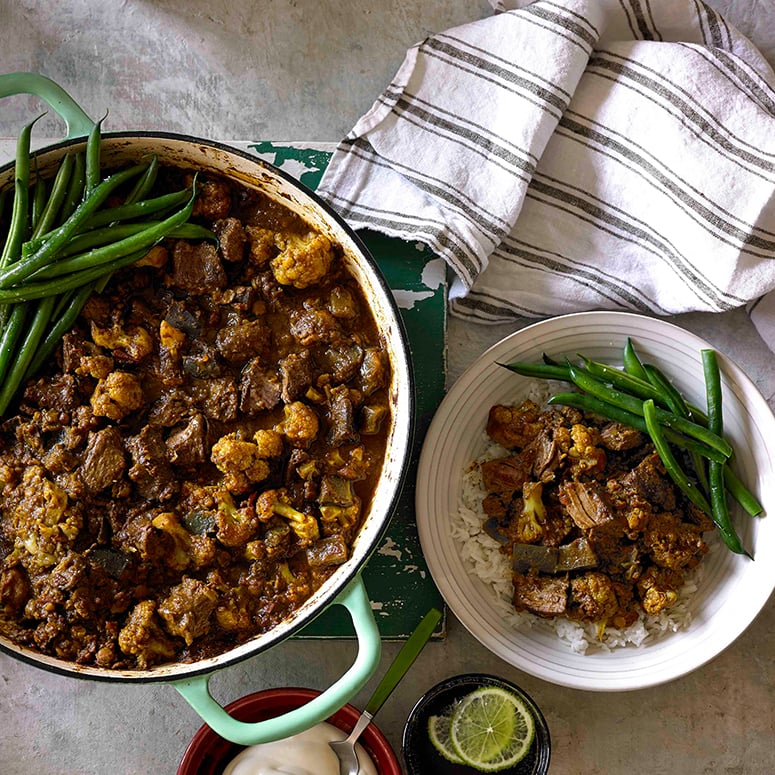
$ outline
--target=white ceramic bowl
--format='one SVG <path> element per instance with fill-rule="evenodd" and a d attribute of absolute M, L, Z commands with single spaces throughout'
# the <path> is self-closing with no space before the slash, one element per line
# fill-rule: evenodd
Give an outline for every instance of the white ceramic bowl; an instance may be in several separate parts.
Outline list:
<path fill-rule="evenodd" d="M 546 626 L 517 631 L 498 615 L 492 590 L 468 572 L 450 530 L 450 516 L 458 508 L 464 469 L 483 449 L 483 433 L 489 408 L 495 403 L 519 401 L 524 395 L 529 381 L 497 365 L 498 361 L 540 361 L 543 352 L 556 356 L 582 354 L 618 365 L 627 336 L 631 337 L 643 359 L 658 364 L 693 403 L 704 405 L 705 391 L 700 350 L 712 346 L 695 335 L 661 320 L 629 313 L 593 312 L 562 316 L 528 326 L 500 341 L 477 359 L 453 385 L 430 424 L 419 462 L 416 504 L 420 541 L 435 583 L 456 617 L 482 644 L 510 664 L 530 674 L 558 685 L 594 691 L 625 691 L 665 683 L 700 667 L 730 645 L 756 617 L 775 587 L 775 418 L 757 388 L 733 362 L 719 353 L 724 401 L 725 433 L 736 449 L 736 471 L 765 507 L 765 515 L 754 519 L 733 507 L 734 521 L 746 546 L 755 553 L 755 562 L 731 553 L 721 546 L 704 559 L 700 587 L 689 600 L 690 626 L 641 645 L 577 654 Z"/>

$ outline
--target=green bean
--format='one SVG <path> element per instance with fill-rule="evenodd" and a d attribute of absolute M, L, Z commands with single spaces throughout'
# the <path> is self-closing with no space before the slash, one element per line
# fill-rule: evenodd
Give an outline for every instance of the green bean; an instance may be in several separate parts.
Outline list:
<path fill-rule="evenodd" d="M 85 155 L 84 194 L 84 198 L 89 197 L 101 180 L 101 125 L 104 118 L 94 123 L 87 139 Z"/>
<path fill-rule="evenodd" d="M 643 402 L 638 398 L 606 385 L 587 372 L 574 366 L 568 362 L 569 373 L 574 384 L 582 390 L 633 413 L 643 415 Z M 731 445 L 723 438 L 703 426 L 655 406 L 656 414 L 660 425 L 666 425 L 681 433 L 691 436 L 716 449 L 728 458 L 732 453 Z"/>
<path fill-rule="evenodd" d="M 107 244 L 92 249 L 84 253 L 59 260 L 38 271 L 35 276 L 41 278 L 55 277 L 108 263 L 131 252 L 146 251 L 153 245 L 184 224 L 190 215 L 194 199 L 192 195 L 189 202 L 182 210 L 163 221 L 155 222 L 151 225 L 141 224 L 141 230 L 117 230 L 119 238 Z M 125 231 L 131 232 L 122 238 L 121 234 Z"/>
<path fill-rule="evenodd" d="M 60 164 L 53 182 L 49 198 L 38 222 L 31 235 L 31 241 L 49 231 L 54 225 L 67 193 L 67 189 L 74 164 L 72 154 L 66 154 Z"/>
<path fill-rule="evenodd" d="M 79 152 L 75 154 L 73 170 L 60 214 L 59 221 L 59 225 L 63 224 L 75 211 L 77 207 L 82 200 L 84 190 L 85 176 L 85 156 L 83 152 Z"/>
<path fill-rule="evenodd" d="M 12 365 L 0 387 L 0 416 L 4 415 L 20 384 L 34 355 L 39 342 L 48 323 L 56 299 L 52 296 L 41 300 L 37 306 L 29 328 Z"/>
<path fill-rule="evenodd" d="M 90 196 L 81 203 L 64 224 L 54 231 L 49 239 L 35 252 L 27 256 L 0 272 L 0 289 L 7 289 L 14 284 L 22 281 L 35 271 L 49 262 L 68 241 L 78 228 L 105 200 L 118 186 L 134 177 L 145 168 L 141 165 L 137 165 L 113 174 L 99 183 Z"/>
<path fill-rule="evenodd" d="M 132 203 L 127 203 L 99 211 L 90 218 L 85 225 L 90 230 L 120 221 L 131 220 L 148 216 L 171 207 L 177 207 L 186 202 L 190 196 L 190 190 L 185 189 L 150 199 L 145 199 Z"/>
<path fill-rule="evenodd" d="M 643 416 L 635 414 L 608 403 L 588 394 L 575 392 L 553 394 L 546 403 L 570 406 L 599 415 L 607 419 L 616 421 L 645 433 L 649 433 Z M 675 446 L 700 455 L 708 459 L 724 462 L 726 458 L 722 453 L 689 436 L 682 435 L 668 427 L 662 427 L 662 434 L 667 441 Z"/>
<path fill-rule="evenodd" d="M 623 363 L 625 371 L 633 376 L 645 381 L 648 379 L 640 359 L 636 351 L 633 343 L 630 337 L 627 338 L 623 352 Z"/>
<path fill-rule="evenodd" d="M 95 287 L 95 283 L 93 282 L 82 286 L 74 292 L 62 296 L 62 300 L 66 300 L 66 306 L 62 309 L 58 303 L 51 316 L 57 320 L 51 327 L 37 349 L 27 368 L 24 377 L 25 381 L 35 376 L 44 366 L 64 334 L 71 329 L 82 309 Z"/>
<path fill-rule="evenodd" d="M 0 335 L 0 384 L 3 381 L 16 352 L 16 345 L 23 333 L 23 329 L 26 316 L 27 308 L 27 304 L 14 304 L 9 311 L 8 318 L 2 330 L 2 335 Z"/>
<path fill-rule="evenodd" d="M 26 237 L 29 203 L 30 149 L 31 131 L 37 118 L 22 129 L 17 139 L 14 176 L 14 198 L 11 221 L 3 251 L 0 255 L 0 270 L 18 260 L 21 254 L 21 246 Z"/>
<path fill-rule="evenodd" d="M 0 304 L 14 303 L 55 296 L 59 293 L 78 288 L 90 282 L 99 280 L 103 275 L 129 265 L 141 259 L 147 253 L 145 249 L 117 258 L 110 262 L 76 272 L 71 273 L 63 278 L 56 278 L 35 283 L 25 284 L 8 289 L 0 289 Z"/>
<path fill-rule="evenodd" d="M 125 205 L 130 205 L 143 200 L 152 189 L 157 177 L 159 164 L 157 155 L 153 155 L 146 171 L 138 180 L 133 188 L 127 196 L 125 200 Z"/>
<path fill-rule="evenodd" d="M 648 399 L 643 402 L 643 415 L 647 429 L 656 450 L 669 476 L 690 501 L 708 515 L 712 515 L 711 507 L 704 495 L 683 471 L 674 456 L 663 434 L 661 425 L 657 415 L 657 409 L 652 399 Z"/>
<path fill-rule="evenodd" d="M 32 187 L 30 222 L 30 231 L 34 231 L 41 218 L 46 203 L 47 195 L 47 185 L 45 180 L 38 175 L 35 182 Z"/>
<path fill-rule="evenodd" d="M 648 381 L 632 375 L 625 371 L 621 371 L 610 365 L 592 360 L 582 355 L 579 355 L 587 371 L 594 376 L 607 382 L 617 388 L 628 391 L 642 399 L 651 398 L 657 403 L 667 406 L 667 402 L 664 396 Z"/>
<path fill-rule="evenodd" d="M 728 508 L 724 471 L 727 463 L 721 464 L 711 460 L 709 464 L 710 494 L 713 520 L 719 530 L 726 545 L 735 553 L 744 554 L 752 559 L 751 555 L 744 547 L 732 523 Z M 709 429 L 718 434 L 723 434 L 723 398 L 720 373 L 715 352 L 710 349 L 702 349 L 701 353 L 706 389 L 708 424 Z"/>
<path fill-rule="evenodd" d="M 565 381 L 571 381 L 567 366 L 557 364 L 518 362 L 510 363 L 498 363 L 498 365 L 523 376 L 534 378 L 551 379 Z"/>
<path fill-rule="evenodd" d="M 730 494 L 749 515 L 755 517 L 761 515 L 764 511 L 763 507 L 734 472 L 730 466 L 726 465 L 724 468 L 724 480 L 727 488 Z"/>
<path fill-rule="evenodd" d="M 644 364 L 643 369 L 650 382 L 664 395 L 669 407 L 674 413 L 691 420 L 694 414 L 682 395 L 662 371 L 651 364 Z M 703 457 L 697 453 L 691 453 L 692 463 L 699 483 L 705 492 L 709 492 L 709 484 L 706 465 Z"/>
<path fill-rule="evenodd" d="M 734 528 L 728 511 L 727 494 L 724 482 L 724 469 L 727 463 L 719 463 L 715 461 L 709 461 L 710 496 L 711 504 L 711 517 L 727 547 L 732 551 L 738 554 L 743 554 L 753 559 L 752 555 L 745 549 L 740 538 Z"/>
<path fill-rule="evenodd" d="M 29 279 L 45 276 L 52 276 L 65 273 L 59 269 L 65 258 L 85 253 L 93 249 L 105 247 L 131 236 L 138 234 L 151 227 L 158 226 L 162 221 L 143 221 L 138 223 L 118 224 L 83 233 L 73 238 L 59 254 L 57 261 L 30 275 Z M 165 236 L 178 239 L 203 240 L 217 241 L 216 234 L 200 224 L 184 223 L 171 229 Z"/>

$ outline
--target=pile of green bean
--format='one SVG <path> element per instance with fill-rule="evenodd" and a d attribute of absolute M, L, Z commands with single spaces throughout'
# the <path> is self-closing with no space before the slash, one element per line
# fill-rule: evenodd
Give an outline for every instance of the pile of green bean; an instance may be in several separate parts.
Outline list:
<path fill-rule="evenodd" d="M 753 558 L 736 532 L 729 513 L 728 496 L 732 496 L 751 517 L 761 515 L 763 508 L 730 467 L 734 449 L 723 434 L 722 388 L 716 353 L 708 348 L 701 351 L 706 390 L 706 409 L 688 403 L 668 377 L 656 366 L 642 362 L 632 342 L 628 337 L 623 353 L 623 369 L 579 355 L 580 365 L 567 359 L 562 363 L 545 355 L 541 363 L 516 362 L 500 365 L 523 376 L 570 382 L 576 387 L 574 391 L 556 393 L 550 397 L 549 403 L 570 406 L 620 422 L 648 434 L 669 475 L 690 501 L 711 518 L 729 550 Z M 691 461 L 691 472 L 687 472 L 675 452 L 676 448 L 684 451 Z"/>
<path fill-rule="evenodd" d="M 151 198 L 159 167 L 157 157 L 104 176 L 101 166 L 101 122 L 96 122 L 82 151 L 65 154 L 51 180 L 36 174 L 30 149 L 33 122 L 23 128 L 17 140 L 13 187 L 0 192 L 0 215 L 7 226 L 0 261 L 0 417 L 4 415 L 21 386 L 40 371 L 63 335 L 70 329 L 91 293 L 102 290 L 114 271 L 142 259 L 153 246 L 166 237 L 215 239 L 211 231 L 189 222 L 195 197 L 194 187 Z"/>

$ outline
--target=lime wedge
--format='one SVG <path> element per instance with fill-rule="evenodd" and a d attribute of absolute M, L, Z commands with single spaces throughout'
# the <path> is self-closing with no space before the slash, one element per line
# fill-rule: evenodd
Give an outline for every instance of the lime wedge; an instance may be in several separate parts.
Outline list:
<path fill-rule="evenodd" d="M 512 693 L 499 687 L 487 686 L 476 690 L 465 696 L 455 708 L 450 723 L 450 741 L 453 749 L 464 763 L 482 772 L 495 772 L 513 766 L 523 759 L 529 750 L 535 735 L 535 724 L 531 712 L 521 699 Z"/>
<path fill-rule="evenodd" d="M 451 712 L 440 715 L 434 715 L 429 717 L 428 722 L 428 734 L 433 745 L 442 757 L 453 763 L 460 764 L 464 763 L 460 756 L 455 751 L 450 740 Z"/>

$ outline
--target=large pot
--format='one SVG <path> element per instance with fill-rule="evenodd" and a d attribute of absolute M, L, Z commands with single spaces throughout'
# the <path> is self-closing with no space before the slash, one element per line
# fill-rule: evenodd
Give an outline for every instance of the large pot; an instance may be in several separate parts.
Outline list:
<path fill-rule="evenodd" d="M 407 472 L 413 429 L 413 383 L 408 346 L 398 308 L 382 274 L 364 245 L 342 219 L 311 191 L 274 166 L 248 154 L 217 143 L 180 135 L 155 132 L 104 133 L 101 154 L 105 165 L 124 165 L 155 153 L 162 164 L 204 170 L 221 174 L 261 191 L 297 213 L 342 246 L 347 264 L 365 291 L 390 357 L 393 375 L 390 390 L 393 412 L 385 459 L 373 499 L 348 561 L 304 604 L 274 629 L 218 656 L 193 663 L 171 663 L 144 670 L 116 671 L 71 663 L 34 652 L 0 637 L 0 650 L 33 665 L 70 676 L 109 681 L 144 682 L 170 682 L 218 735 L 242 745 L 271 741 L 303 730 L 334 714 L 360 690 L 375 671 L 381 655 L 381 641 L 360 572 L 384 534 Z M 235 721 L 212 697 L 207 684 L 214 672 L 266 650 L 295 634 L 331 604 L 344 606 L 351 617 L 358 642 L 358 654 L 349 670 L 322 694 L 300 708 L 271 719 L 255 723 Z M 65 153 L 85 147 L 85 138 L 94 123 L 66 93 L 49 79 L 29 72 L 0 76 L 0 97 L 23 93 L 40 96 L 66 121 L 67 139 L 37 151 L 34 169 L 49 177 Z M 13 183 L 14 163 L 0 167 L 0 190 Z"/>

